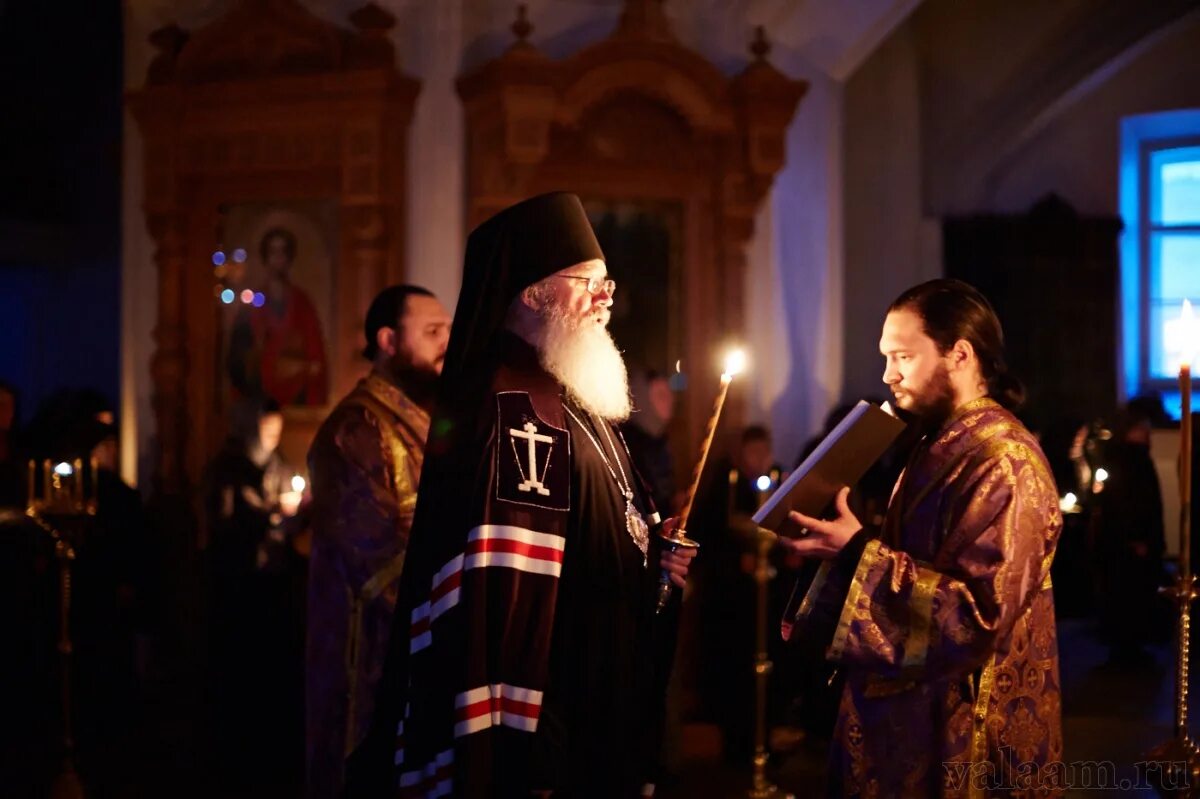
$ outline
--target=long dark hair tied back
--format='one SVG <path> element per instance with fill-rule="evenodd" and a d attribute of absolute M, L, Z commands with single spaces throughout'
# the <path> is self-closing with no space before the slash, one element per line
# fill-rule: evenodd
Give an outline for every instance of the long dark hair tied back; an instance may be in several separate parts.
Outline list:
<path fill-rule="evenodd" d="M 998 317 L 988 300 L 974 286 L 960 280 L 943 278 L 925 282 L 907 290 L 891 304 L 888 311 L 909 310 L 921 317 L 925 333 L 932 338 L 942 353 L 949 351 L 958 340 L 965 340 L 971 344 L 979 361 L 982 374 L 987 383 L 989 396 L 1007 409 L 1015 411 L 1025 402 L 1025 389 L 1021 382 L 1009 372 L 1005 357 L 1003 333 Z"/>

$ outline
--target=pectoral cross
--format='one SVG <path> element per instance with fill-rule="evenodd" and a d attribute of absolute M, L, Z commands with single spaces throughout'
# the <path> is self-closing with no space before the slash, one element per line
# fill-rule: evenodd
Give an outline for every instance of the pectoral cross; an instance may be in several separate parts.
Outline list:
<path fill-rule="evenodd" d="M 529 468 L 527 473 L 523 475 L 524 479 L 517 487 L 519 491 L 526 492 L 534 491 L 543 496 L 549 496 L 550 492 L 538 478 L 536 454 L 536 443 L 553 443 L 554 438 L 537 433 L 537 426 L 531 422 L 526 422 L 521 431 L 510 427 L 509 432 L 514 439 L 525 439 L 528 443 L 528 454 Z"/>

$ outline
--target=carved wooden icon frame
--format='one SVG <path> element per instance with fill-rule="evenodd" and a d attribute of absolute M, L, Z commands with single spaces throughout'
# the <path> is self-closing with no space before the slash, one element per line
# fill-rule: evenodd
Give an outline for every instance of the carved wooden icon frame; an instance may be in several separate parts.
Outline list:
<path fill-rule="evenodd" d="M 527 41 L 532 27 L 521 6 L 513 30 L 517 40 L 502 56 L 459 78 L 458 89 L 465 106 L 467 147 L 467 222 L 472 227 L 511 203 L 547 190 L 570 190 L 589 200 L 678 205 L 682 210 L 682 309 L 671 309 L 692 383 L 682 409 L 682 448 L 690 452 L 707 418 L 712 395 L 702 387 L 711 383 L 715 393 L 718 351 L 726 341 L 744 337 L 745 249 L 752 235 L 754 217 L 785 157 L 785 133 L 808 84 L 787 78 L 765 60 L 769 49 L 760 29 L 751 50 L 754 59 L 740 74 L 728 79 L 710 62 L 679 44 L 670 30 L 660 0 L 627 0 L 617 28 L 610 37 L 564 60 L 550 60 Z M 725 422 L 739 425 L 743 413 L 737 400 L 732 397 Z"/>
<path fill-rule="evenodd" d="M 351 30 L 314 17 L 296 0 L 243 0 L 209 25 L 190 34 L 173 25 L 157 30 L 150 39 L 160 52 L 148 70 L 146 85 L 127 98 L 144 138 L 146 220 L 155 244 L 159 283 L 152 373 L 156 424 L 155 487 L 171 494 L 195 485 L 226 432 L 228 404 L 220 395 L 218 361 L 221 348 L 219 282 L 211 259 L 221 237 L 222 210 L 236 204 L 332 201 L 336 207 L 336 274 L 326 336 L 329 402 L 345 394 L 361 371 L 362 315 L 377 290 L 402 279 L 407 131 L 420 84 L 397 71 L 388 32 L 396 20 L 373 2 L 350 15 Z M 288 409 L 285 448 L 301 457 L 327 406 Z"/>

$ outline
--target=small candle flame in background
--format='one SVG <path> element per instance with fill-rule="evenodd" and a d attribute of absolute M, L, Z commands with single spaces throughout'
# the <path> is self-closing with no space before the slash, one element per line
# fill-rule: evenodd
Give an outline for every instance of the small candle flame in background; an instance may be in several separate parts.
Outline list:
<path fill-rule="evenodd" d="M 290 481 L 291 490 L 282 492 L 279 498 L 281 509 L 285 516 L 292 516 L 297 512 L 303 500 L 303 493 L 307 485 L 305 480 L 300 474 L 295 474 Z"/>

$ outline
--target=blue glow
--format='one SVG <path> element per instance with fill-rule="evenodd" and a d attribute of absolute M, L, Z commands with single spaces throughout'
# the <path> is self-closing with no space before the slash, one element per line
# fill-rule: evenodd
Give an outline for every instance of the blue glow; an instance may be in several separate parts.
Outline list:
<path fill-rule="evenodd" d="M 767 475 L 762 475 L 756 479 L 756 486 L 759 491 L 765 491 L 771 488 L 772 482 L 771 478 Z"/>
<path fill-rule="evenodd" d="M 1162 391 L 1160 395 L 1167 415 L 1173 421 L 1177 422 L 1181 421 L 1182 411 L 1182 398 L 1181 393 L 1178 389 Z M 1197 397 L 1200 392 L 1200 386 L 1196 386 L 1196 380 L 1193 384 L 1192 406 L 1191 409 L 1194 416 L 1200 409 L 1197 404 Z"/>
<path fill-rule="evenodd" d="M 226 261 L 226 256 L 222 250 L 218 250 L 213 253 L 212 258 L 212 263 L 217 266 L 223 265 Z"/>
<path fill-rule="evenodd" d="M 1153 151 L 1150 156 L 1151 206 L 1150 218 L 1153 224 L 1168 225 L 1192 225 L 1200 223 L 1200 147 L 1190 146 Z"/>
<path fill-rule="evenodd" d="M 232 304 L 235 299 L 235 294 L 233 290 L 227 288 L 221 292 L 220 297 L 221 301 L 226 304 Z"/>
<path fill-rule="evenodd" d="M 265 304 L 265 295 L 261 292 L 255 292 L 252 299 L 252 303 L 254 307 L 263 307 Z"/>
<path fill-rule="evenodd" d="M 246 261 L 247 255 L 246 251 L 242 248 L 238 248 L 233 251 L 233 260 L 237 263 L 242 263 Z"/>
<path fill-rule="evenodd" d="M 1120 240 L 1119 368 L 1121 401 L 1151 390 L 1166 388 L 1161 384 L 1170 377 L 1163 346 L 1163 326 L 1192 287 L 1185 270 L 1180 274 L 1177 266 L 1191 243 L 1179 234 L 1149 236 L 1151 263 L 1143 263 L 1141 250 L 1147 221 L 1156 218 L 1167 225 L 1194 214 L 1197 181 L 1194 174 L 1195 148 L 1164 148 L 1158 142 L 1200 134 L 1200 110 L 1183 110 L 1124 117 L 1120 124 L 1119 181 L 1119 209 L 1124 225 Z M 1152 202 L 1145 215 L 1140 203 L 1143 195 Z M 1179 417 L 1177 393 L 1172 416 Z M 1178 238 L 1165 247 L 1165 238 Z M 1162 392 L 1170 410 L 1169 394 Z M 1164 296 L 1165 289 L 1179 295 Z M 1168 188 L 1167 197 L 1157 195 Z M 1160 267 L 1170 267 L 1165 275 Z M 1146 341 L 1143 331 L 1150 332 Z"/>

